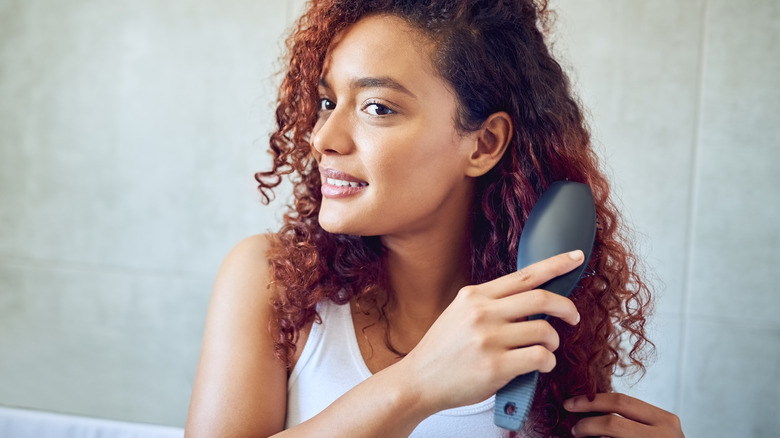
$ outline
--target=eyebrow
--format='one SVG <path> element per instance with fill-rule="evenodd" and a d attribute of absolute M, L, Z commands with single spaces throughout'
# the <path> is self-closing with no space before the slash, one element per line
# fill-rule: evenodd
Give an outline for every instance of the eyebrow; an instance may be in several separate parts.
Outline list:
<path fill-rule="evenodd" d="M 405 87 L 391 78 L 386 76 L 384 77 L 364 77 L 353 79 L 350 83 L 350 88 L 354 89 L 377 88 L 387 88 L 402 92 L 414 98 L 418 97 Z M 324 78 L 319 78 L 319 84 L 327 88 L 331 88 L 330 86 Z"/>

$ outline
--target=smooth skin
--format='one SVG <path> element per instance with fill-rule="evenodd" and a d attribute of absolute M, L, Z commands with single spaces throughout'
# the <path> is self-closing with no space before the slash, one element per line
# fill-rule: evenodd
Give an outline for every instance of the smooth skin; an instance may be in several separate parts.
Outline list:
<path fill-rule="evenodd" d="M 400 359 L 385 346 L 383 324 L 375 324 L 378 314 L 353 311 L 353 321 L 362 355 L 373 376 L 346 393 L 316 417 L 284 431 L 288 369 L 273 356 L 273 343 L 268 328 L 274 317 L 269 302 L 274 292 L 265 254 L 273 236 L 255 236 L 242 241 L 227 256 L 218 273 L 206 321 L 204 338 L 185 433 L 186 437 L 322 436 L 407 437 L 420 421 L 441 410 L 484 401 L 515 376 L 535 370 L 547 373 L 555 367 L 555 352 L 560 342 L 557 332 L 544 320 L 527 321 L 529 315 L 545 313 L 576 325 L 581 318 L 571 300 L 536 287 L 582 264 L 582 252 L 559 255 L 481 285 L 468 284 L 469 218 L 475 180 L 499 161 L 512 135 L 512 121 L 505 113 L 492 114 L 478 131 L 463 134 L 455 128 L 456 99 L 449 86 L 435 74 L 430 62 L 433 47 L 430 41 L 395 16 L 367 16 L 343 32 L 328 53 L 321 82 L 321 113 L 311 139 L 319 167 L 336 169 L 368 183 L 353 196 L 323 199 L 319 221 L 327 231 L 380 236 L 387 251 L 388 274 L 396 299 L 387 314 L 395 347 L 409 353 Z M 666 437 L 683 436 L 675 417 L 655 407 L 623 395 L 600 393 L 592 403 L 577 397 L 566 408 L 576 412 L 602 412 L 606 415 L 587 418 L 574 427 L 575 436 L 589 435 Z M 296 355 L 301 354 L 309 328 L 302 331 Z"/>

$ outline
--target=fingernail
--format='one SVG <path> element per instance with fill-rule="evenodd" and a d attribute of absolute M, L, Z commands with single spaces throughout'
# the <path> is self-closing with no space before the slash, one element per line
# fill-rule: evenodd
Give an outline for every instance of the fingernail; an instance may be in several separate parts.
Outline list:
<path fill-rule="evenodd" d="M 566 410 L 570 410 L 572 409 L 574 404 L 573 399 L 567 399 L 569 400 L 565 400 L 563 406 Z"/>
<path fill-rule="evenodd" d="M 584 256 L 583 252 L 580 250 L 577 250 L 569 252 L 569 257 L 573 260 L 581 260 Z"/>
<path fill-rule="evenodd" d="M 580 316 L 579 311 L 576 316 L 576 319 L 575 324 L 578 324 L 579 323 L 581 319 L 581 314 Z"/>

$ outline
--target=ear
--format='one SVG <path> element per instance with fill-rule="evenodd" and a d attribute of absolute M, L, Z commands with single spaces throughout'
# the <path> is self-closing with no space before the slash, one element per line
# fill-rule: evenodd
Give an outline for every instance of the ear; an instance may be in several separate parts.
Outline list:
<path fill-rule="evenodd" d="M 477 131 L 473 133 L 474 137 L 473 149 L 468 159 L 468 164 L 466 174 L 472 177 L 477 177 L 485 174 L 499 162 L 503 155 L 513 135 L 513 127 L 511 117 L 504 111 L 492 114 L 484 121 L 482 126 Z"/>

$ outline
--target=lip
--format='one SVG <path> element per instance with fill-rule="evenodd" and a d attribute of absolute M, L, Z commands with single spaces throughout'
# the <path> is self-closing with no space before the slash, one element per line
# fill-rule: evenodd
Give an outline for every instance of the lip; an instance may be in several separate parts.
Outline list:
<path fill-rule="evenodd" d="M 360 193 L 368 187 L 367 182 L 340 170 L 323 167 L 319 168 L 321 176 L 321 192 L 324 197 L 334 199 L 346 198 Z M 347 186 L 331 184 L 328 179 L 344 181 L 352 184 Z"/>

